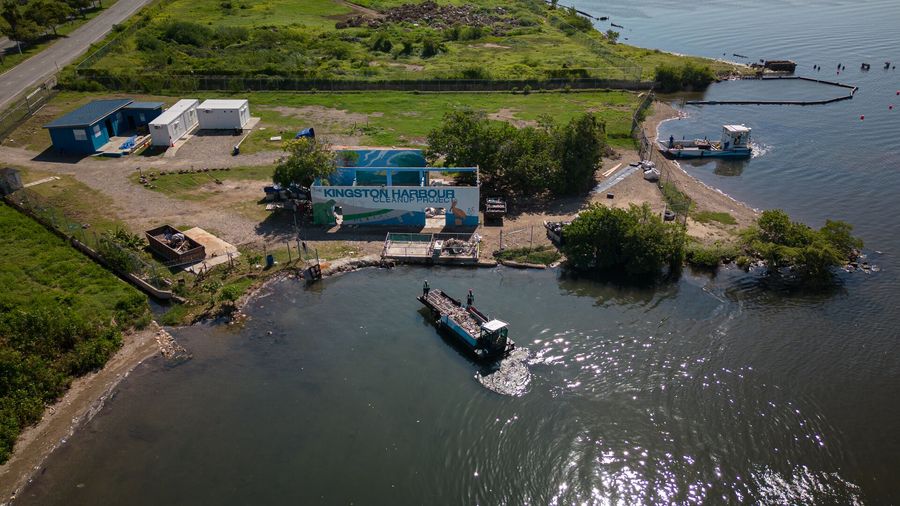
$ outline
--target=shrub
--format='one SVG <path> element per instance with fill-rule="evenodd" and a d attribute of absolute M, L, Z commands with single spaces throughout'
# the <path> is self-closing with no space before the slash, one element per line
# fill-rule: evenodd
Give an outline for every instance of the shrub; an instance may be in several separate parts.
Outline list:
<path fill-rule="evenodd" d="M 370 44 L 371 49 L 374 51 L 386 53 L 390 53 L 393 47 L 393 44 L 390 39 L 386 33 L 382 31 L 377 31 L 372 37 Z"/>
<path fill-rule="evenodd" d="M 212 30 L 205 26 L 196 23 L 183 21 L 174 21 L 165 26 L 162 34 L 162 38 L 179 44 L 190 45 L 197 47 L 206 47 L 213 35 Z"/>
<path fill-rule="evenodd" d="M 435 56 L 444 50 L 443 46 L 433 38 L 428 37 L 423 40 L 423 46 L 421 54 L 422 58 L 429 58 Z"/>
<path fill-rule="evenodd" d="M 678 67 L 667 65 L 658 66 L 655 70 L 655 80 L 659 85 L 660 90 L 664 92 L 673 92 L 683 90 L 700 90 L 704 89 L 715 80 L 715 76 L 712 70 L 707 66 L 700 66 L 690 62 Z"/>
<path fill-rule="evenodd" d="M 672 269 L 678 268 L 683 260 L 686 238 L 684 227 L 676 223 L 666 223 L 650 209 L 649 205 L 638 206 L 632 205 L 628 209 L 610 208 L 596 204 L 575 218 L 564 230 L 566 241 L 563 250 L 573 267 L 582 270 L 608 271 L 622 269 L 629 275 L 640 277 L 653 277 L 659 274 L 663 266 L 668 265 Z"/>

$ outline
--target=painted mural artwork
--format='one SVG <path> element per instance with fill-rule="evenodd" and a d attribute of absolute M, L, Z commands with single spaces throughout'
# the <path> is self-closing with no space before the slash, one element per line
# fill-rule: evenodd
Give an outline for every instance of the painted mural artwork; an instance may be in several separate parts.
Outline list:
<path fill-rule="evenodd" d="M 314 223 L 324 225 L 349 224 L 425 226 L 427 217 L 426 208 L 445 209 L 446 226 L 478 226 L 478 209 L 479 189 L 475 187 L 363 187 L 357 186 L 347 187 L 313 186 L 312 191 Z"/>
<path fill-rule="evenodd" d="M 311 188 L 313 205 L 313 222 L 322 225 L 350 224 L 355 225 L 395 225 L 425 227 L 429 214 L 443 210 L 446 226 L 478 226 L 479 187 L 473 186 L 429 186 L 429 176 L 431 172 L 454 169 L 425 167 L 426 161 L 421 150 L 400 149 L 396 150 L 360 150 L 339 152 L 339 159 L 343 165 L 328 181 L 329 186 L 315 185 Z M 465 172 L 472 168 L 463 168 Z"/>

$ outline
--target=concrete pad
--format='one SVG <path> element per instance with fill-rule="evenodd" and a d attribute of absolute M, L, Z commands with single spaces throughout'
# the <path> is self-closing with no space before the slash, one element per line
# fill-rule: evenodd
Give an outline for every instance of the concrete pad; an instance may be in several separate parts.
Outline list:
<path fill-rule="evenodd" d="M 206 253 L 207 263 L 210 258 L 217 257 L 223 257 L 227 259 L 227 255 L 230 253 L 235 257 L 238 253 L 237 248 L 229 243 L 198 227 L 195 227 L 183 232 L 189 238 L 204 246 Z"/>

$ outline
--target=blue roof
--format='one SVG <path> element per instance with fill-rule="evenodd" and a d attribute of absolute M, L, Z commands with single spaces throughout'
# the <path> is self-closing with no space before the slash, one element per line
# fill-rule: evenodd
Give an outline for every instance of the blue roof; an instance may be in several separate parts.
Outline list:
<path fill-rule="evenodd" d="M 94 124 L 100 121 L 133 102 L 131 99 L 112 99 L 108 100 L 99 100 L 91 102 L 69 113 L 64 115 L 45 125 L 44 128 L 86 127 Z"/>
<path fill-rule="evenodd" d="M 125 107 L 125 109 L 143 109 L 141 110 L 150 109 L 160 109 L 164 106 L 164 102 L 132 102 Z"/>

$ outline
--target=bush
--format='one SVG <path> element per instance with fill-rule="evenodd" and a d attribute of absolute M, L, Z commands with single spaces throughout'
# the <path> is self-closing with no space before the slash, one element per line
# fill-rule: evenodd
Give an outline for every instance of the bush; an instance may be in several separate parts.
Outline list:
<path fill-rule="evenodd" d="M 498 259 L 503 260 L 521 263 L 526 263 L 546 265 L 550 265 L 557 261 L 561 258 L 561 254 L 552 246 L 544 245 L 535 247 L 523 247 L 507 249 L 500 252 L 496 255 Z"/>
<path fill-rule="evenodd" d="M 213 35 L 212 30 L 205 26 L 196 23 L 181 21 L 174 21 L 165 26 L 163 30 L 162 39 L 174 42 L 179 44 L 190 45 L 197 47 L 204 47 L 208 45 Z"/>
<path fill-rule="evenodd" d="M 863 244 L 861 240 L 851 235 L 852 226 L 844 222 L 828 220 L 821 229 L 815 230 L 804 224 L 792 221 L 783 210 L 767 210 L 758 218 L 756 226 L 743 233 L 742 239 L 745 250 L 750 254 L 764 261 L 769 272 L 776 272 L 785 267 L 792 267 L 797 274 L 809 281 L 819 282 L 828 280 L 831 276 L 832 269 L 854 259 Z"/>
<path fill-rule="evenodd" d="M 370 48 L 374 51 L 386 53 L 390 53 L 393 47 L 393 44 L 387 34 L 383 31 L 379 31 L 374 34 L 370 43 Z"/>
<path fill-rule="evenodd" d="M 708 87 L 711 83 L 715 81 L 715 75 L 711 69 L 707 66 L 700 66 L 689 62 L 679 67 L 667 65 L 662 65 L 656 68 L 654 79 L 659 85 L 659 89 L 664 92 L 674 92 L 684 90 L 702 90 Z"/>
<path fill-rule="evenodd" d="M 583 212 L 564 229 L 566 241 L 563 249 L 572 267 L 582 270 L 592 270 L 605 272 L 622 269 L 627 274 L 638 277 L 655 277 L 666 264 L 672 269 L 678 268 L 683 260 L 686 238 L 684 227 L 676 223 L 666 223 L 650 209 L 649 205 L 638 206 L 632 205 L 627 209 L 609 208 L 595 203 L 589 210 Z"/>
<path fill-rule="evenodd" d="M 444 50 L 443 46 L 435 40 L 429 37 L 423 40 L 423 48 L 421 54 L 422 58 L 429 58 L 435 56 Z"/>

